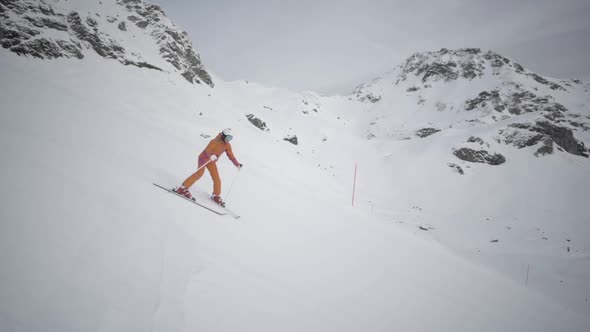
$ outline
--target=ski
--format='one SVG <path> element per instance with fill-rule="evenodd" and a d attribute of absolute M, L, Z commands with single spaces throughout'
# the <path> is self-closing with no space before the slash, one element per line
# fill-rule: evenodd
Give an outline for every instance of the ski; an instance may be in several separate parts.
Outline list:
<path fill-rule="evenodd" d="M 212 202 L 213 205 L 219 206 L 220 209 L 222 209 L 229 215 L 235 219 L 239 219 L 241 215 L 239 215 L 225 205 L 221 205 L 212 200 L 211 196 L 204 192 L 200 191 L 194 194 L 195 198 Z"/>
<path fill-rule="evenodd" d="M 228 215 L 232 216 L 235 219 L 239 219 L 240 217 L 241 216 L 235 213 L 235 212 L 231 210 L 226 207 L 224 207 L 224 208 Z"/>
<path fill-rule="evenodd" d="M 214 213 L 218 215 L 225 215 L 228 213 L 224 212 L 221 212 L 206 206 L 194 200 L 189 199 L 184 196 L 181 195 L 172 190 L 159 185 L 155 183 L 152 184 L 166 191 L 184 199 L 187 201 L 199 206 Z M 233 214 L 229 214 L 232 215 L 233 217 Z M 235 217 L 234 217 L 234 218 L 238 219 Z"/>

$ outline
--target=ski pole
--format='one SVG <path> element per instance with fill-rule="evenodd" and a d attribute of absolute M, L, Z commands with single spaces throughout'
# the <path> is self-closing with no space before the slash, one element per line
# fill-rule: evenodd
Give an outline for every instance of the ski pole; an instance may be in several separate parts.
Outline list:
<path fill-rule="evenodd" d="M 228 199 L 230 194 L 236 179 L 237 179 L 237 177 L 239 173 L 239 170 L 234 177 L 231 184 L 230 185 L 228 192 L 226 196 L 226 202 Z"/>
<path fill-rule="evenodd" d="M 217 158 L 217 156 L 215 155 L 211 155 L 211 156 L 207 162 L 202 165 L 203 166 L 198 167 L 197 172 L 201 169 L 203 168 L 211 162 L 214 162 Z"/>

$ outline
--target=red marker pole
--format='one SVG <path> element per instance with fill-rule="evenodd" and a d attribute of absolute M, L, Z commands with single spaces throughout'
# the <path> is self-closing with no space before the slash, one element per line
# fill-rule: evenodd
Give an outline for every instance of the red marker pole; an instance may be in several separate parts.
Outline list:
<path fill-rule="evenodd" d="M 354 206 L 354 201 L 355 191 L 356 181 L 357 169 L 357 165 L 355 162 L 355 170 L 353 184 L 352 202 L 352 204 L 353 208 Z"/>

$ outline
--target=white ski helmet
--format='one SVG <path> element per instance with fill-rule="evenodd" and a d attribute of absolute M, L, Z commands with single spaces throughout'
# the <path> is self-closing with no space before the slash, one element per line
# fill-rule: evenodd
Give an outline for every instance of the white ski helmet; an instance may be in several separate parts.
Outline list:
<path fill-rule="evenodd" d="M 225 128 L 221 133 L 222 139 L 227 142 L 231 141 L 233 139 L 232 130 L 229 128 Z"/>

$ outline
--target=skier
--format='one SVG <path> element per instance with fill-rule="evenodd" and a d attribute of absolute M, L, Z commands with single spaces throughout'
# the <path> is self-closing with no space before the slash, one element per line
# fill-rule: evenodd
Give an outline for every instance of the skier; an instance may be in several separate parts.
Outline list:
<path fill-rule="evenodd" d="M 221 182 L 216 164 L 216 162 L 221 154 L 226 153 L 229 158 L 238 169 L 241 169 L 243 165 L 239 163 L 233 154 L 230 143 L 229 143 L 233 138 L 230 128 L 226 128 L 214 138 L 200 154 L 198 160 L 198 170 L 187 178 L 182 184 L 182 185 L 173 191 L 190 199 L 194 199 L 188 190 L 204 173 L 206 167 L 209 172 L 213 181 L 213 190 L 212 199 L 218 204 L 222 206 L 226 206 L 220 196 L 221 190 Z"/>

